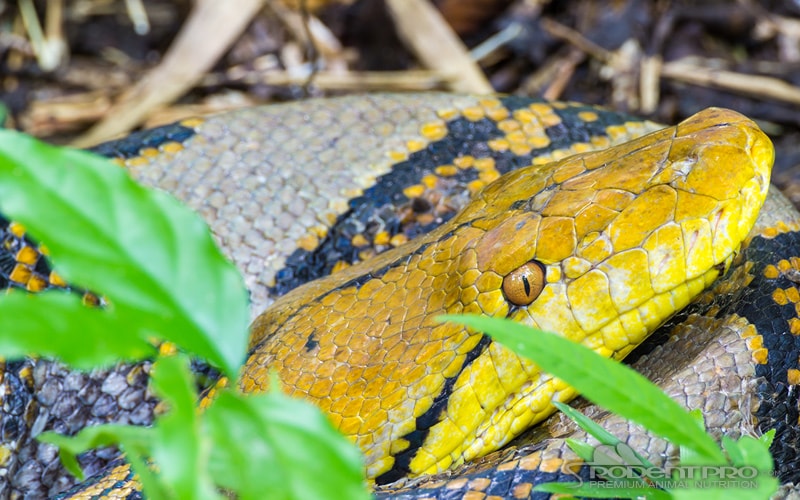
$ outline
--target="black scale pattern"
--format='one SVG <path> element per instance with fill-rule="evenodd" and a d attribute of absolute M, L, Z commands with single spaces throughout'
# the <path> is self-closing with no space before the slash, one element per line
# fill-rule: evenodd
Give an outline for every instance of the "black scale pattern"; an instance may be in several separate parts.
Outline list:
<path fill-rule="evenodd" d="M 194 135 L 195 131 L 191 128 L 176 123 L 156 128 L 134 132 L 120 140 L 107 142 L 89 149 L 91 151 L 106 157 L 128 159 L 139 156 L 142 150 L 148 148 L 157 148 L 165 143 L 172 142 L 183 143 Z"/>
<path fill-rule="evenodd" d="M 0 214 L 0 291 L 11 287 L 25 289 L 25 285 L 16 282 L 10 279 L 11 274 L 17 264 L 16 255 L 23 247 L 28 246 L 37 248 L 36 243 L 26 236 L 20 237 L 9 230 L 10 222 Z M 39 258 L 31 270 L 42 279 L 48 283 L 47 289 L 52 287 L 49 283 L 49 276 L 52 269 L 45 258 Z"/>
<path fill-rule="evenodd" d="M 776 473 L 782 482 L 800 482 L 800 415 L 798 411 L 799 393 L 797 386 L 789 384 L 786 373 L 791 369 L 800 369 L 800 335 L 791 334 L 788 321 L 799 316 L 795 304 L 778 305 L 771 297 L 775 289 L 800 288 L 800 283 L 783 274 L 776 279 L 764 278 L 764 269 L 768 264 L 776 265 L 781 260 L 800 256 L 800 232 L 786 232 L 772 239 L 754 238 L 750 245 L 745 251 L 745 259 L 755 263 L 752 272 L 755 278 L 748 286 L 742 299 L 734 302 L 728 311 L 742 316 L 755 325 L 768 351 L 768 363 L 756 366 L 756 375 L 763 379 L 758 387 L 760 405 L 756 413 L 761 431 L 777 430 L 771 451 L 778 465 Z"/>
<path fill-rule="evenodd" d="M 445 411 L 454 386 L 462 372 L 487 348 L 491 341 L 488 336 L 483 335 L 477 345 L 466 355 L 464 363 L 458 373 L 451 377 L 446 378 L 442 389 L 435 398 L 430 408 L 417 418 L 415 422 L 415 430 L 403 436 L 409 443 L 408 447 L 396 455 L 394 464 L 390 470 L 375 478 L 376 484 L 387 484 L 407 475 L 410 471 L 410 464 L 414 457 L 425 441 L 432 427 L 440 421 Z"/>
<path fill-rule="evenodd" d="M 588 142 L 591 137 L 607 136 L 606 127 L 622 124 L 630 120 L 639 121 L 623 114 L 599 111 L 596 107 L 577 104 L 554 110 L 561 119 L 561 123 L 546 129 L 551 144 L 521 157 L 508 151 L 498 152 L 490 150 L 487 141 L 505 136 L 493 120 L 486 118 L 474 122 L 461 117 L 447 123 L 448 133 L 445 138 L 431 143 L 422 150 L 411 154 L 408 159 L 393 166 L 392 170 L 378 179 L 375 185 L 365 190 L 364 194 L 350 201 L 350 210 L 340 217 L 317 248 L 312 251 L 297 249 L 287 259 L 285 266 L 276 276 L 276 284 L 271 291 L 275 295 L 282 295 L 302 284 L 330 274 L 335 264 L 341 261 L 351 264 L 359 261 L 359 253 L 364 249 L 352 245 L 352 238 L 358 234 L 366 234 L 369 241 L 378 231 L 388 231 L 391 236 L 402 232 L 409 240 L 434 229 L 451 218 L 456 212 L 445 213 L 427 225 L 401 223 L 401 210 L 409 206 L 416 212 L 422 212 L 431 207 L 422 199 L 409 200 L 403 192 L 406 187 L 420 183 L 423 176 L 432 173 L 437 166 L 452 164 L 455 159 L 462 156 L 472 156 L 476 159 L 490 157 L 495 158 L 495 167 L 501 174 L 530 164 L 534 157 L 547 154 L 555 150 L 564 149 L 577 142 Z M 478 178 L 478 172 L 473 168 L 461 170 L 448 179 L 457 185 L 450 190 L 466 192 L 466 184 Z M 525 108 L 542 100 L 513 96 L 500 99 L 509 111 Z M 578 114 L 585 111 L 597 113 L 599 118 L 592 122 L 583 121 Z"/>

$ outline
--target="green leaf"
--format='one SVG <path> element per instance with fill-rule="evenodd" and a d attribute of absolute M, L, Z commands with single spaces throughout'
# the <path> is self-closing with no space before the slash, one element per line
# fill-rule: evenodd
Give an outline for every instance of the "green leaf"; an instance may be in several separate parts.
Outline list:
<path fill-rule="evenodd" d="M 462 315 L 447 315 L 439 318 L 444 321 L 453 321 L 487 333 L 520 355 L 530 358 L 544 370 L 565 381 L 579 391 L 585 398 L 617 414 L 642 425 L 654 433 L 667 439 L 678 445 L 685 446 L 719 463 L 724 463 L 725 457 L 713 439 L 703 431 L 689 413 L 643 376 L 619 363 L 601 356 L 583 346 L 555 334 L 544 332 L 504 319 Z"/>
<path fill-rule="evenodd" d="M 758 438 L 759 441 L 767 446 L 767 448 L 771 447 L 771 445 L 774 439 L 776 433 L 775 429 L 771 429 Z"/>
<path fill-rule="evenodd" d="M 673 483 L 679 483 L 671 490 L 676 498 L 684 500 L 705 499 L 766 499 L 776 492 L 780 482 L 772 475 L 773 461 L 768 445 L 760 439 L 744 436 L 737 441 L 726 436 L 722 436 L 722 445 L 731 462 L 722 464 L 709 462 L 701 457 L 691 455 L 681 458 L 680 468 L 673 471 Z"/>
<path fill-rule="evenodd" d="M 206 471 L 212 444 L 209 436 L 203 433 L 197 407 L 197 396 L 194 386 L 188 358 L 182 355 L 159 358 L 153 367 L 151 379 L 153 389 L 169 408 L 169 412 L 157 419 L 153 428 L 155 436 L 150 445 L 150 457 L 159 466 L 160 480 L 169 485 L 173 498 L 191 498 L 204 499 L 219 498 L 213 483 Z M 237 425 L 235 420 L 228 425 Z"/>
<path fill-rule="evenodd" d="M 275 389 L 266 395 L 241 395 L 225 389 L 205 413 L 208 433 L 214 437 L 210 471 L 219 486 L 236 489 L 240 499 L 341 499 L 370 499 L 363 480 L 363 465 L 358 451 L 352 443 L 338 433 L 321 411 L 308 403 L 287 397 Z"/>
<path fill-rule="evenodd" d="M 647 470 L 655 467 L 651 462 L 633 449 L 624 444 L 615 436 L 607 431 L 598 424 L 577 410 L 563 403 L 557 402 L 553 402 L 554 406 L 564 413 L 578 425 L 579 427 L 599 441 L 601 445 L 616 447 L 620 445 L 624 446 L 633 456 L 635 460 L 628 461 L 626 465 L 635 466 L 643 466 L 639 470 Z M 590 462 L 594 459 L 594 455 L 597 448 L 586 444 L 587 448 L 580 446 L 573 440 L 567 440 L 568 446 L 586 461 Z M 660 486 L 663 481 L 657 478 L 651 478 L 646 472 L 643 476 Z M 577 450 L 580 450 L 585 456 L 580 454 Z"/>
<path fill-rule="evenodd" d="M 680 463 L 684 464 L 701 465 L 715 465 L 720 463 L 718 459 L 700 453 L 692 448 L 684 446 L 679 446 L 679 455 Z M 694 409 L 689 412 L 689 414 L 692 418 L 695 425 L 701 430 L 705 430 L 704 418 L 702 412 L 698 409 Z"/>
<path fill-rule="evenodd" d="M 773 475 L 774 462 L 769 450 L 769 445 L 767 441 L 771 442 L 774 433 L 774 429 L 764 435 L 770 434 L 768 438 L 756 438 L 749 436 L 743 436 L 737 441 L 723 437 L 723 446 L 741 479 L 733 478 L 742 482 L 737 492 L 738 498 L 768 498 L 776 492 L 779 486 L 778 478 Z M 757 475 L 748 481 L 747 477 L 740 477 L 752 475 L 757 470 Z M 753 496 L 747 497 L 747 492 Z"/>
<path fill-rule="evenodd" d="M 587 485 L 575 482 L 576 483 L 548 483 L 535 486 L 532 490 L 544 492 L 571 495 L 577 497 L 604 498 L 626 498 L 637 499 L 642 498 L 654 500 L 668 500 L 673 498 L 668 492 L 654 488 L 640 487 L 614 487 L 610 486 L 606 487 Z"/>
<path fill-rule="evenodd" d="M 235 267 L 227 262 L 215 245 L 206 226 L 198 216 L 166 194 L 139 186 L 120 168 L 101 158 L 86 152 L 55 148 L 18 133 L 0 130 L 0 211 L 25 226 L 33 237 L 46 244 L 57 269 L 71 283 L 107 296 L 115 315 L 140 329 L 140 339 L 155 334 L 207 359 L 235 378 L 247 344 L 249 316 L 246 291 Z"/>
<path fill-rule="evenodd" d="M 595 438 L 602 444 L 614 446 L 621 442 L 618 438 L 596 423 L 579 411 L 566 404 L 554 400 L 553 404 L 556 408 L 572 420 L 583 430 Z"/>
<path fill-rule="evenodd" d="M 149 467 L 143 457 L 147 455 L 147 451 L 151 448 L 155 435 L 153 429 L 149 428 L 115 424 L 106 424 L 83 428 L 76 436 L 65 436 L 49 431 L 41 434 L 37 439 L 59 446 L 60 459 L 67 469 L 79 479 L 83 480 L 83 474 L 77 461 L 77 455 L 93 448 L 118 445 L 121 450 L 126 453 L 126 458 L 137 474 L 148 499 L 153 500 L 165 500 L 170 498 L 169 489 Z"/>
<path fill-rule="evenodd" d="M 592 460 L 594 454 L 595 446 L 588 443 L 571 438 L 566 438 L 565 441 L 568 447 L 581 459 L 586 462 Z"/>
<path fill-rule="evenodd" d="M 733 465 L 743 467 L 753 467 L 763 472 L 771 473 L 773 469 L 774 463 L 773 458 L 769 450 L 769 446 L 759 439 L 749 436 L 743 436 L 737 441 L 724 436 L 722 441 L 724 449 L 728 454 Z"/>
<path fill-rule="evenodd" d="M 48 291 L 35 296 L 21 291 L 14 291 L 0 300 L 0 352 L 7 357 L 21 357 L 35 353 L 41 356 L 55 356 L 77 368 L 88 369 L 115 364 L 124 359 L 132 360 L 155 355 L 155 350 L 152 345 L 139 337 L 136 328 L 126 321 L 122 321 L 108 311 L 84 306 L 78 295 L 60 291 Z"/>
<path fill-rule="evenodd" d="M 210 499 L 219 497 L 207 471 L 211 445 L 210 438 L 202 432 L 196 405 L 197 400 L 187 357 L 180 355 L 159 358 L 153 367 L 151 381 L 153 388 L 169 408 L 167 413 L 156 418 L 153 426 L 149 428 L 112 424 L 89 427 L 82 430 L 74 437 L 63 436 L 52 432 L 43 433 L 39 439 L 59 446 L 62 461 L 74 475 L 83 478 L 75 457 L 79 454 L 95 447 L 119 445 L 141 480 L 145 497 L 153 499 L 185 498 Z M 149 464 L 152 460 L 157 466 L 158 474 L 154 473 Z"/>
<path fill-rule="evenodd" d="M 746 463 L 746 459 L 739 448 L 735 440 L 727 436 L 722 436 L 721 441 L 722 446 L 723 450 L 727 453 L 729 460 L 734 464 L 742 464 Z M 769 461 L 771 462 L 771 456 Z M 771 463 L 769 465 L 771 469 Z"/>
<path fill-rule="evenodd" d="M 71 473 L 80 479 L 83 479 L 83 474 L 78 465 L 77 455 L 93 448 L 120 445 L 123 449 L 135 454 L 140 453 L 147 449 L 152 439 L 152 430 L 148 428 L 116 424 L 105 424 L 97 426 L 86 427 L 74 436 L 65 436 L 52 431 L 44 432 L 37 437 L 40 441 L 53 444 L 59 447 L 62 461 Z"/>

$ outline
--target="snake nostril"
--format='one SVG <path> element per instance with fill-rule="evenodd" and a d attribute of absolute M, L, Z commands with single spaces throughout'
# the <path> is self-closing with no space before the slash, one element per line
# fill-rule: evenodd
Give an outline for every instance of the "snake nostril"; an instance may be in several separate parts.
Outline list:
<path fill-rule="evenodd" d="M 508 301 L 519 306 L 525 306 L 531 304 L 539 295 L 543 289 L 545 284 L 545 268 L 539 263 L 535 261 L 531 261 L 514 270 L 504 277 L 502 287 L 504 294 Z"/>

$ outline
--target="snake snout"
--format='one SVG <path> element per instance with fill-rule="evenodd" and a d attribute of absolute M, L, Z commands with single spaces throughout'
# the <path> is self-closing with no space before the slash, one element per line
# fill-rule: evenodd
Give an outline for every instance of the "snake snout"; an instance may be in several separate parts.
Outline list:
<path fill-rule="evenodd" d="M 770 139 L 750 120 L 743 128 L 748 135 L 748 142 L 746 150 L 757 167 L 758 181 L 764 190 L 768 189 L 770 180 L 770 175 L 775 157 L 775 152 L 774 147 Z"/>
<path fill-rule="evenodd" d="M 710 154 L 706 153 L 706 161 L 710 162 L 725 181 L 729 178 L 724 176 L 739 173 L 739 177 L 729 177 L 733 181 L 744 181 L 748 174 L 760 185 L 763 192 L 767 190 L 775 154 L 773 144 L 763 131 L 750 119 L 734 111 L 721 108 L 708 108 L 688 118 L 676 127 L 676 138 L 682 138 L 701 149 L 710 148 L 729 148 L 727 152 L 722 149 L 712 150 Z M 713 183 L 702 181 L 703 187 L 712 187 Z M 739 187 L 733 182 L 733 187 Z"/>
<path fill-rule="evenodd" d="M 733 111 L 715 108 L 710 108 L 691 117 L 678 126 L 670 153 L 670 160 L 691 156 L 696 160 L 689 173 L 670 184 L 680 192 L 686 193 L 683 198 L 695 197 L 696 201 L 684 204 L 696 216 L 701 216 L 704 209 L 701 197 L 706 197 L 710 202 L 719 205 L 709 212 L 708 221 L 712 222 L 713 237 L 712 248 L 715 261 L 721 262 L 744 240 L 754 224 L 767 193 L 774 156 L 774 151 L 771 141 L 752 121 Z"/>

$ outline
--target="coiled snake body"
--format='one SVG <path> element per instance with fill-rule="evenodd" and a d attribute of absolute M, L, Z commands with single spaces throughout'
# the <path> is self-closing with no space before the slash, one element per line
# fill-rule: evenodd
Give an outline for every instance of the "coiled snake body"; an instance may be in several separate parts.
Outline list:
<path fill-rule="evenodd" d="M 773 150 L 768 140 L 749 120 L 726 110 L 707 110 L 677 126 L 637 139 L 661 126 L 589 106 L 511 98 L 478 98 L 438 94 L 342 98 L 247 110 L 147 131 L 96 149 L 118 159 L 142 182 L 168 189 L 206 217 L 224 249 L 246 275 L 255 313 L 267 309 L 254 323 L 250 355 L 240 382 L 246 390 L 264 389 L 268 368 L 276 368 L 291 393 L 312 399 L 361 447 L 379 495 L 450 498 L 471 495 L 528 498 L 533 484 L 571 472 L 562 439 L 576 434 L 554 416 L 509 448 L 507 443 L 552 412 L 551 401 L 572 399 L 575 391 L 481 334 L 432 320 L 442 312 L 470 312 L 506 317 L 560 333 L 620 360 L 677 311 L 685 310 L 636 366 L 689 407 L 703 409 L 710 430 L 734 435 L 777 428 L 775 451 L 786 488 L 796 480 L 798 351 L 797 232 L 799 217 L 775 191 L 767 195 Z M 72 375 L 47 362 L 28 360 L 7 365 L 2 385 L 21 411 L 3 413 L 3 445 L 10 457 L 3 465 L 11 486 L 0 493 L 55 492 L 68 485 L 48 451 L 28 438 L 46 427 L 72 432 L 83 425 L 117 416 L 146 423 L 153 403 L 141 388 L 143 368 L 120 367 L 110 374 Z M 591 413 L 636 450 L 662 463 L 675 453 L 665 443 L 591 408 Z M 119 465 L 70 492 L 76 497 L 133 495 L 127 466 Z M 37 289 L 54 284 L 44 263 L 15 260 L 5 274 L 10 285 Z M 29 244 L 10 224 L 6 230 L 12 257 Z M 109 458 L 96 454 L 84 459 L 89 469 L 100 470 Z M 384 489 L 383 485 L 407 476 L 422 476 Z M 726 279 L 704 294 L 727 269 Z"/>

